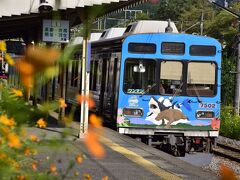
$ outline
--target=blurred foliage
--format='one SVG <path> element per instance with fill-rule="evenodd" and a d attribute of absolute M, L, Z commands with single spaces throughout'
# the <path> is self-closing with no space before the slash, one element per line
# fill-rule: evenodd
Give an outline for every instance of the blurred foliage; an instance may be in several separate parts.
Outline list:
<path fill-rule="evenodd" d="M 143 12 L 144 13 L 137 13 L 136 18 L 138 20 L 150 20 L 150 18 L 148 14 Z"/>
<path fill-rule="evenodd" d="M 11 91 L 11 89 L 5 85 L 2 81 L 2 86 L 0 90 L 1 91 L 0 108 L 0 113 L 2 114 L 6 114 L 10 117 L 13 117 L 14 119 L 18 119 L 18 124 L 28 124 L 34 121 L 32 120 L 40 117 L 41 113 L 35 109 L 36 108 L 32 106 L 23 99 L 23 98 L 15 96 Z"/>
<path fill-rule="evenodd" d="M 234 115 L 234 109 L 230 106 L 223 106 L 221 110 L 221 122 L 220 135 L 231 138 L 232 139 L 240 140 L 240 125 L 239 127 L 240 121 L 240 116 L 238 115 Z"/>
<path fill-rule="evenodd" d="M 57 49 L 49 47 L 38 46 L 28 47 L 23 57 L 10 67 L 19 72 L 16 74 L 20 76 L 21 84 L 17 84 L 9 86 L 7 80 L 0 79 L 0 170 L 1 178 L 6 179 L 17 179 L 21 180 L 32 179 L 66 179 L 71 171 L 75 166 L 83 161 L 82 154 L 78 152 L 77 156 L 70 159 L 65 169 L 59 171 L 54 158 L 59 151 L 63 151 L 63 145 L 68 137 L 73 135 L 72 129 L 67 128 L 63 130 L 58 138 L 45 141 L 45 139 L 49 134 L 43 133 L 38 136 L 34 134 L 30 134 L 25 127 L 32 127 L 47 128 L 47 121 L 50 113 L 58 109 L 62 109 L 68 107 L 64 99 L 60 98 L 55 101 L 43 102 L 41 105 L 32 103 L 39 90 L 54 77 L 59 75 L 59 69 L 66 66 L 76 50 L 75 48 L 68 46 L 61 52 Z M 101 129 L 101 120 L 96 117 L 91 117 L 90 122 L 92 131 L 86 134 L 87 140 L 84 141 L 90 152 L 94 157 L 102 158 L 105 154 L 104 149 L 99 140 L 99 136 Z M 39 160 L 36 156 L 42 147 L 46 147 L 48 151 L 53 152 L 54 155 L 46 162 L 42 159 Z M 90 98 L 79 95 L 77 100 L 80 104 L 87 101 L 91 108 L 94 104 Z M 73 110 L 69 115 L 62 118 L 66 126 L 73 121 Z M 0 41 L 0 51 L 6 51 L 6 46 L 4 41 Z M 36 133 L 36 130 L 31 131 Z M 69 153 L 67 152 L 59 152 L 62 153 Z M 76 172 L 77 176 L 80 173 Z M 30 93 L 32 96 L 30 99 Z M 20 87 L 20 89 L 15 88 Z"/>
<path fill-rule="evenodd" d="M 227 58 L 226 56 L 225 58 L 223 53 L 222 66 L 222 70 L 221 79 L 222 77 L 221 84 L 221 95 L 222 103 L 225 105 L 229 105 L 227 106 L 233 105 L 234 100 L 235 86 L 235 73 L 230 73 L 235 71 L 234 70 L 236 69 L 236 59 L 232 57 Z"/>

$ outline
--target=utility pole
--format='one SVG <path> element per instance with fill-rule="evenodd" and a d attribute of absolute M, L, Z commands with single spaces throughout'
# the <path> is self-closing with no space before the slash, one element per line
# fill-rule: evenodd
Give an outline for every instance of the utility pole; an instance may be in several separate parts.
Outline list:
<path fill-rule="evenodd" d="M 234 104 L 235 110 L 235 114 L 239 115 L 240 107 L 239 108 L 240 104 L 240 34 L 238 33 L 237 35 L 236 42 L 238 50 L 237 63 L 236 81 L 235 92 Z M 216 3 L 215 1 L 209 0 L 209 2 L 219 7 L 235 17 L 238 18 L 238 22 L 240 23 L 240 15 L 232 11 L 227 8 Z M 240 25 L 238 25 L 238 27 L 238 29 L 239 27 L 238 32 L 240 32 Z"/>

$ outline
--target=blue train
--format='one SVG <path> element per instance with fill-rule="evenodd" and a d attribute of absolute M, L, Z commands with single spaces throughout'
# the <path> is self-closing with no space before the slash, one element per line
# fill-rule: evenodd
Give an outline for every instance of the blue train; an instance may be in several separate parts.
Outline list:
<path fill-rule="evenodd" d="M 91 43 L 92 48 L 91 63 L 91 72 L 90 89 L 97 104 L 96 112 L 109 118 L 117 127 L 119 133 L 130 135 L 148 143 L 150 145 L 158 146 L 172 151 L 174 155 L 183 156 L 187 152 L 194 150 L 199 151 L 203 150 L 210 151 L 219 133 L 220 123 L 220 101 L 221 69 L 221 44 L 215 39 L 209 37 L 186 34 L 173 33 L 145 32 L 137 33 L 133 30 L 138 28 L 138 24 L 130 24 L 122 36 L 112 38 L 100 39 Z M 143 28 L 144 23 L 140 24 Z"/>

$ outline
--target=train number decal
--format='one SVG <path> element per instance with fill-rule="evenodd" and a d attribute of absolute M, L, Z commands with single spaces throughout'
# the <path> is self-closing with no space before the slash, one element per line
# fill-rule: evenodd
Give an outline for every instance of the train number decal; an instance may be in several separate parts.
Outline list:
<path fill-rule="evenodd" d="M 214 103 L 200 103 L 199 106 L 199 108 L 216 108 L 216 104 Z"/>

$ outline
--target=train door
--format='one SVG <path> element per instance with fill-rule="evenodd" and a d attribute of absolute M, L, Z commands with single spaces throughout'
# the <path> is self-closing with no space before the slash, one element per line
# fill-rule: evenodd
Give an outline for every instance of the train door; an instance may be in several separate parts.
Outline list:
<path fill-rule="evenodd" d="M 99 70 L 98 71 L 99 67 L 99 63 L 98 56 L 96 54 L 92 54 L 91 59 L 90 76 L 90 93 L 96 104 L 97 106 L 97 101 L 98 97 L 97 88 L 98 85 L 97 85 L 99 73 L 98 74 Z M 90 110 L 95 112 L 97 111 L 96 106 L 94 109 L 90 109 Z"/>
<path fill-rule="evenodd" d="M 107 63 L 106 77 L 104 99 L 103 105 L 104 109 L 103 110 L 106 116 L 110 118 L 113 118 L 114 110 L 114 106 L 116 101 L 115 96 L 116 98 L 116 94 L 117 78 L 117 69 L 118 59 L 116 55 L 117 54 L 112 54 L 112 56 Z"/>
<path fill-rule="evenodd" d="M 103 104 L 104 100 L 104 96 L 105 88 L 108 76 L 107 77 L 108 72 L 107 72 L 109 64 L 108 58 L 105 56 L 104 58 L 103 56 L 101 63 L 102 61 L 101 66 L 101 83 L 100 87 L 99 100 L 99 110 L 100 114 L 104 114 L 101 112 L 103 112 L 104 106 Z"/>
<path fill-rule="evenodd" d="M 96 65 L 95 67 L 97 68 L 96 77 L 95 83 L 96 81 L 95 89 L 93 89 L 91 88 L 93 95 L 94 100 L 96 104 L 96 112 L 100 113 L 101 115 L 102 111 L 103 100 L 105 85 L 105 80 L 106 62 L 101 55 L 97 55 L 96 58 L 97 58 Z"/>
<path fill-rule="evenodd" d="M 110 92 L 110 88 L 112 88 L 109 86 L 112 86 L 110 82 L 110 80 L 111 76 L 110 78 L 112 72 L 111 59 L 107 59 L 106 62 L 106 68 L 105 75 L 106 73 L 105 82 L 104 94 L 103 101 L 103 114 L 108 117 L 110 117 L 110 114 L 111 112 L 109 108 L 110 104 L 110 102 L 109 102 L 111 97 L 110 95 L 113 92 Z M 109 94 L 107 93 L 111 93 Z"/>

